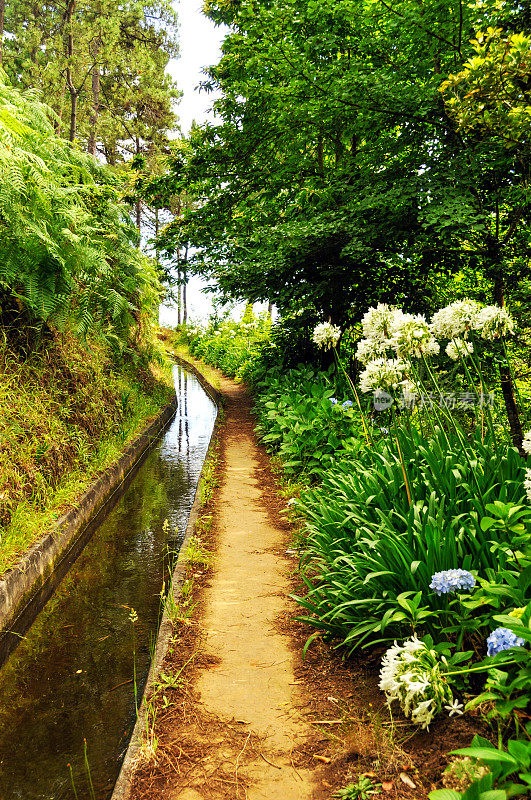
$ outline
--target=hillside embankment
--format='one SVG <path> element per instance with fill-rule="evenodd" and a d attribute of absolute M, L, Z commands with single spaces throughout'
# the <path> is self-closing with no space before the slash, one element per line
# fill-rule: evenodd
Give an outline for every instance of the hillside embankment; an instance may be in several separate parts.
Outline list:
<path fill-rule="evenodd" d="M 173 394 L 169 361 L 152 364 L 140 353 L 129 352 L 123 357 L 115 357 L 101 341 L 80 341 L 73 336 L 55 332 L 37 339 L 3 336 L 0 341 L 0 576 L 16 564 L 24 552 L 42 536 L 105 468 L 118 458 L 130 442 L 169 401 Z"/>

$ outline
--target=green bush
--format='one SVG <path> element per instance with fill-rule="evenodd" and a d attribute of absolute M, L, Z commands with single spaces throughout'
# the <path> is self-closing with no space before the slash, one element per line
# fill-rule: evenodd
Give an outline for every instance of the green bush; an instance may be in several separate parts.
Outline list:
<path fill-rule="evenodd" d="M 332 473 L 337 463 L 348 454 L 352 457 L 357 456 L 364 447 L 361 419 L 352 407 L 344 407 L 343 402 L 334 397 L 336 390 L 333 372 L 317 372 L 310 367 L 302 366 L 284 373 L 279 370 L 269 372 L 268 377 L 257 384 L 257 400 L 255 406 L 259 420 L 257 430 L 265 444 L 281 458 L 284 470 L 291 476 L 304 475 L 312 482 L 321 480 L 325 474 Z"/>
<path fill-rule="evenodd" d="M 248 310 L 241 322 L 226 320 L 222 321 L 214 320 L 203 330 L 196 326 L 189 326 L 185 332 L 191 352 L 210 365 L 219 368 L 226 376 L 240 380 L 252 380 L 260 360 L 262 350 L 269 341 L 271 324 L 269 317 L 265 314 L 257 318 Z"/>

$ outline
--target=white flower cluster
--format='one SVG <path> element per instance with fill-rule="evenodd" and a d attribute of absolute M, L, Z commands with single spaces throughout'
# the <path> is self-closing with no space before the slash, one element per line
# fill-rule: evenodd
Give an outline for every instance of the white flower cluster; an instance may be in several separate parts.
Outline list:
<path fill-rule="evenodd" d="M 387 391 L 391 389 L 396 390 L 403 382 L 409 366 L 407 362 L 397 359 L 378 358 L 369 362 L 360 377 L 360 389 L 364 393 L 378 389 Z"/>
<path fill-rule="evenodd" d="M 407 358 L 428 356 L 438 354 L 440 349 L 439 344 L 435 339 L 426 320 L 423 315 L 401 314 L 394 321 L 391 327 L 391 345 L 398 356 Z"/>
<path fill-rule="evenodd" d="M 474 330 L 483 338 L 491 340 L 503 337 L 513 333 L 515 326 L 514 321 L 505 308 L 495 305 L 486 306 L 482 308 L 476 301 L 466 299 L 452 303 L 434 314 L 430 326 L 432 333 L 439 338 L 457 339 L 461 337 L 468 338 L 469 331 Z"/>
<path fill-rule="evenodd" d="M 371 307 L 362 318 L 363 335 L 369 340 L 383 342 L 390 340 L 390 333 L 392 325 L 403 315 L 403 312 L 397 308 L 391 307 L 386 304 L 379 304 L 375 307 Z"/>
<path fill-rule="evenodd" d="M 363 332 L 366 338 L 358 342 L 357 358 L 363 363 L 383 357 L 390 348 L 401 358 L 419 358 L 423 356 L 437 354 L 439 350 L 439 345 L 436 341 L 424 316 L 408 314 L 384 304 L 380 304 L 375 307 L 369 309 L 362 319 Z"/>
<path fill-rule="evenodd" d="M 470 329 L 475 327 L 475 321 L 480 310 L 480 305 L 475 301 L 469 299 L 465 299 L 452 303 L 441 309 L 433 315 L 430 327 L 433 334 L 438 338 L 456 339 L 464 335 L 465 337 Z"/>
<path fill-rule="evenodd" d="M 435 715 L 446 709 L 450 716 L 463 713 L 463 707 L 453 696 L 445 677 L 443 669 L 444 665 L 435 651 L 428 648 L 424 642 L 414 636 L 400 645 L 396 643 L 387 651 L 382 660 L 379 688 L 386 693 L 388 705 L 397 699 L 406 716 L 410 716 L 413 722 L 427 729 Z"/>
<path fill-rule="evenodd" d="M 509 335 L 514 331 L 515 325 L 514 321 L 505 308 L 494 305 L 483 307 L 479 313 L 475 321 L 474 327 L 482 337 L 488 340 L 492 340 Z"/>
<path fill-rule="evenodd" d="M 529 455 L 531 454 L 531 430 L 527 432 L 526 432 L 522 443 L 522 447 L 525 452 Z"/>
<path fill-rule="evenodd" d="M 361 339 L 358 343 L 356 351 L 356 357 L 361 363 L 366 364 L 371 361 L 376 359 L 385 357 L 387 351 L 390 346 L 389 340 L 380 341 L 375 339 Z"/>
<path fill-rule="evenodd" d="M 447 346 L 445 350 L 446 354 L 453 360 L 456 361 L 461 357 L 466 358 L 473 353 L 474 348 L 472 343 L 466 341 L 462 338 L 456 337 Z"/>
<path fill-rule="evenodd" d="M 482 308 L 475 300 L 465 299 L 450 304 L 434 314 L 430 324 L 422 314 L 409 314 L 385 304 L 370 308 L 362 318 L 363 338 L 358 343 L 355 357 L 366 366 L 360 377 L 361 392 L 366 392 L 377 389 L 389 390 L 401 387 L 410 368 L 409 359 L 438 355 L 440 347 L 436 337 L 450 339 L 445 351 L 452 360 L 469 357 L 475 351 L 472 342 L 468 341 L 469 332 L 475 330 L 481 337 L 491 340 L 505 336 L 514 331 L 514 322 L 505 309 L 494 305 Z M 324 323 L 314 330 L 314 342 L 318 329 L 328 324 Z M 388 358 L 392 351 L 394 358 Z"/>
<path fill-rule="evenodd" d="M 313 342 L 321 349 L 329 350 L 337 345 L 341 334 L 340 328 L 328 322 L 323 322 L 316 326 L 313 332 Z"/>

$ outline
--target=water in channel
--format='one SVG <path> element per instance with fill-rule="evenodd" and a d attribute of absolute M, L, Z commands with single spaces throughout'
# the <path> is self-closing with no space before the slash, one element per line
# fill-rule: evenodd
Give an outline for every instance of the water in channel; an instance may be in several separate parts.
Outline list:
<path fill-rule="evenodd" d="M 138 694 L 141 698 L 149 667 L 150 650 L 159 619 L 161 586 L 168 577 L 168 550 L 179 551 L 216 415 L 216 407 L 194 376 L 175 366 L 174 375 L 179 404 L 178 412 L 107 518 L 101 524 L 0 671 L 0 800 L 75 800 L 68 765 L 71 764 L 78 800 L 88 800 L 92 796 L 84 753 L 85 748 L 96 800 L 109 800 L 135 720 L 135 703 L 133 683 L 133 648 L 135 653 Z M 130 620 L 131 608 L 139 615 L 136 624 Z"/>

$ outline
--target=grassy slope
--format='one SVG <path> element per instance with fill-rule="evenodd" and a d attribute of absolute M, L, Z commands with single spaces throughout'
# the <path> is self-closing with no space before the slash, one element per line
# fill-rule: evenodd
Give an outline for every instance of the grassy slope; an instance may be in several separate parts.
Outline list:
<path fill-rule="evenodd" d="M 41 536 L 102 470 L 115 460 L 134 436 L 139 433 L 172 397 L 171 369 L 169 363 L 144 369 L 114 363 L 102 345 L 94 342 L 83 344 L 73 338 L 58 337 L 41 342 L 31 353 L 17 351 L 0 340 L 0 574 L 17 562 L 24 551 Z"/>

